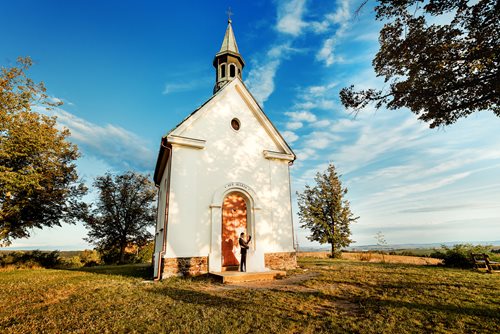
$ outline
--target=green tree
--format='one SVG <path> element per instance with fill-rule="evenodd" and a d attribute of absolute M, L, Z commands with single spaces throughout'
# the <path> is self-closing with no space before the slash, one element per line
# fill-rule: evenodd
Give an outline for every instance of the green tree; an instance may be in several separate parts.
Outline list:
<path fill-rule="evenodd" d="M 343 106 L 359 111 L 370 103 L 374 103 L 376 108 L 384 106 L 390 109 L 408 108 L 432 128 L 439 126 L 452 124 L 460 118 L 482 110 L 490 110 L 500 117 L 500 0 L 377 0 L 378 4 L 375 8 L 377 20 L 386 22 L 379 35 L 380 48 L 372 63 L 377 76 L 384 77 L 387 87 L 381 90 L 373 88 L 357 91 L 352 86 L 341 89 L 340 96 Z M 441 24 L 433 23 L 437 21 L 450 22 Z"/>
<path fill-rule="evenodd" d="M 17 66 L 6 68 L 2 67 L 0 75 L 0 245 L 9 245 L 13 239 L 30 237 L 30 229 L 54 226 L 60 226 L 61 222 L 73 223 L 85 208 L 85 204 L 79 200 L 87 192 L 83 184 L 78 182 L 78 176 L 74 162 L 79 156 L 77 147 L 67 141 L 69 130 L 57 130 L 56 119 L 33 111 L 33 106 L 40 106 L 49 109 L 58 106 L 61 102 L 51 102 L 43 83 L 35 83 L 27 76 L 26 72 L 32 64 L 31 58 L 18 58 Z"/>
<path fill-rule="evenodd" d="M 313 188 L 307 185 L 302 193 L 298 193 L 299 216 L 301 227 L 310 229 L 311 233 L 308 239 L 312 241 L 317 241 L 321 244 L 327 243 L 331 245 L 331 257 L 337 257 L 340 253 L 340 249 L 349 245 L 352 241 L 350 238 L 351 233 L 350 228 L 351 223 L 356 222 L 359 217 L 355 217 L 351 211 L 349 202 L 345 197 L 348 191 L 347 188 L 342 187 L 341 182 L 333 164 L 329 164 L 327 170 L 323 173 L 317 173 L 315 179 L 316 184 Z"/>
<path fill-rule="evenodd" d="M 147 227 L 154 226 L 156 218 L 156 209 L 154 203 L 156 196 L 156 188 L 147 176 L 130 171 L 123 174 L 113 176 L 109 173 L 96 178 L 94 185 L 99 193 L 96 206 L 87 212 L 84 218 L 85 225 L 88 230 L 88 237 L 84 239 L 96 245 L 99 251 L 104 254 L 104 259 L 108 262 L 112 260 L 124 263 L 126 248 L 133 245 L 144 246 L 152 237 L 151 233 L 147 231 Z"/>

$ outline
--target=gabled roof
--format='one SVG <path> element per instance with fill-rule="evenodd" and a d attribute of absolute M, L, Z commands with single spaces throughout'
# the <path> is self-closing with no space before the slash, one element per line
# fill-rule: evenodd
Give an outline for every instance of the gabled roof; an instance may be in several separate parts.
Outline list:
<path fill-rule="evenodd" d="M 168 157 L 166 150 L 169 145 L 168 137 L 182 131 L 182 129 L 186 127 L 199 117 L 201 112 L 208 104 L 213 102 L 217 97 L 230 87 L 235 86 L 237 91 L 261 121 L 264 126 L 273 139 L 284 152 L 285 154 L 293 156 L 292 161 L 296 159 L 296 156 L 290 147 L 260 106 L 257 101 L 240 78 L 236 77 L 219 90 L 208 100 L 172 129 L 164 136 L 163 135 L 162 140 L 154 174 L 154 180 L 156 184 L 160 183 Z"/>

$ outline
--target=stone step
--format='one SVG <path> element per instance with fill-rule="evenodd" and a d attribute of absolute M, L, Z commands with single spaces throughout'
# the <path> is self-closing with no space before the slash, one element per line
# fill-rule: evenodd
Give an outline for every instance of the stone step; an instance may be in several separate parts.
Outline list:
<path fill-rule="evenodd" d="M 215 272 L 210 272 L 210 274 L 218 280 L 223 283 L 231 283 L 246 282 L 255 281 L 272 280 L 277 278 L 281 278 L 286 276 L 286 271 L 270 270 L 272 271 L 260 272 L 237 272 L 233 271 Z"/>
<path fill-rule="evenodd" d="M 224 266 L 226 267 L 222 267 L 222 272 L 231 271 L 239 271 L 239 266 Z"/>

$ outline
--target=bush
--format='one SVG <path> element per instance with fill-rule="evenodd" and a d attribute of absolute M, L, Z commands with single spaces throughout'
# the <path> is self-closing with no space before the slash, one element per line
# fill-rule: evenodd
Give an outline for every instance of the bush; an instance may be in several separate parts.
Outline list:
<path fill-rule="evenodd" d="M 30 268 L 40 267 L 45 268 L 54 268 L 63 264 L 59 251 L 45 252 L 38 250 L 27 252 L 13 252 L 1 255 L 0 256 L 0 267 Z"/>
<path fill-rule="evenodd" d="M 99 252 L 95 250 L 85 250 L 80 253 L 79 257 L 81 262 L 83 266 L 88 267 L 99 265 L 101 262 L 101 258 Z"/>
<path fill-rule="evenodd" d="M 77 255 L 73 256 L 74 257 L 64 259 L 64 267 L 73 268 L 78 268 L 83 266 L 80 256 Z"/>
<path fill-rule="evenodd" d="M 139 263 L 151 263 L 152 261 L 153 254 L 154 250 L 154 241 L 150 241 L 149 243 L 144 246 L 140 248 L 134 262 Z"/>
<path fill-rule="evenodd" d="M 459 268 L 465 269 L 474 267 L 474 262 L 472 258 L 472 253 L 484 253 L 489 254 L 492 246 L 465 244 L 457 244 L 450 248 L 444 245 L 443 245 L 441 250 L 436 250 L 429 256 L 436 258 L 443 259 L 443 264 L 448 267 Z"/>

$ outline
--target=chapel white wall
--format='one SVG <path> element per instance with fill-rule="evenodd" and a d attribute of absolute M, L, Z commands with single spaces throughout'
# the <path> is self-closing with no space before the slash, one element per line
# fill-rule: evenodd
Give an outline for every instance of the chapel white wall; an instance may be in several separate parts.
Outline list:
<path fill-rule="evenodd" d="M 174 145 L 171 158 L 172 166 L 171 170 L 170 201 L 166 257 L 182 257 L 209 256 L 211 241 L 211 224 L 210 205 L 215 191 L 229 182 L 241 182 L 252 188 L 258 195 L 262 206 L 255 228 L 256 232 L 254 239 L 257 247 L 266 252 L 293 252 L 293 233 L 291 216 L 288 161 L 264 158 L 262 150 L 281 151 L 233 86 L 223 90 L 217 99 L 205 106 L 206 110 L 202 110 L 199 118 L 177 136 L 206 140 L 205 149 L 197 149 Z M 233 118 L 239 118 L 241 126 L 239 131 L 232 130 L 230 123 Z"/>

